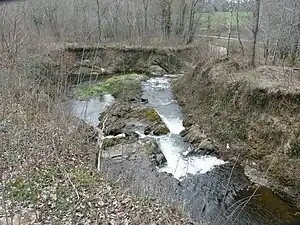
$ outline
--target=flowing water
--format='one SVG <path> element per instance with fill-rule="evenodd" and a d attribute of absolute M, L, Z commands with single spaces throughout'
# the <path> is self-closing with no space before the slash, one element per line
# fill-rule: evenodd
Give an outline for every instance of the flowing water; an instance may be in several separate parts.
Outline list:
<path fill-rule="evenodd" d="M 188 144 L 184 142 L 179 134 L 184 130 L 183 123 L 183 116 L 180 107 L 174 99 L 171 89 L 170 80 L 171 79 L 169 76 L 163 77 L 152 78 L 147 81 L 142 83 L 143 89 L 144 90 L 143 97 L 144 98 L 148 99 L 150 105 L 152 105 L 157 111 L 163 121 L 170 130 L 170 134 L 162 137 L 158 138 L 159 145 L 167 161 L 167 166 L 159 171 L 171 173 L 178 179 L 183 179 L 187 174 L 206 173 L 216 166 L 224 164 L 224 161 L 211 156 L 193 157 L 185 157 L 183 154 L 189 150 Z"/>
<path fill-rule="evenodd" d="M 83 120 L 94 127 L 95 127 L 99 124 L 99 120 L 98 119 L 101 112 L 105 111 L 106 108 L 111 105 L 115 102 L 115 100 L 113 96 L 109 94 L 105 94 L 102 98 L 95 97 L 85 101 L 75 100 L 70 100 L 70 103 L 72 107 L 72 113 L 79 118 Z"/>
<path fill-rule="evenodd" d="M 185 157 L 185 153 L 189 151 L 190 146 L 182 140 L 179 134 L 184 128 L 182 122 L 183 117 L 179 106 L 173 96 L 170 83 L 171 79 L 176 79 L 176 75 L 169 76 L 152 78 L 142 83 L 143 91 L 143 95 L 156 110 L 171 132 L 167 135 L 161 136 L 155 138 L 167 160 L 167 165 L 159 169 L 160 175 L 154 175 L 144 163 L 123 161 L 121 165 L 112 164 L 117 169 L 112 169 L 113 173 L 122 173 L 129 168 L 137 174 L 132 180 L 145 187 L 151 185 L 151 179 L 155 184 L 155 188 L 159 182 L 161 192 L 178 202 L 186 202 L 186 206 L 187 210 L 196 221 L 202 221 L 203 217 L 213 225 L 234 224 L 242 225 L 253 224 L 259 225 L 262 224 L 282 224 L 282 221 L 289 221 L 295 211 L 289 204 L 281 199 L 267 188 L 258 188 L 252 197 L 253 189 L 248 190 L 250 183 L 249 179 L 245 176 L 243 168 L 224 161 L 215 157 L 210 156 L 194 157 Z M 93 98 L 87 101 L 70 100 L 74 115 L 84 120 L 91 125 L 97 126 L 99 114 L 105 110 L 107 106 L 113 104 L 114 98 L 110 95 L 106 95 L 102 98 Z M 165 176 L 163 172 L 171 173 L 175 177 Z M 146 137 L 142 133 L 141 138 Z M 176 178 L 179 183 L 173 178 Z"/>

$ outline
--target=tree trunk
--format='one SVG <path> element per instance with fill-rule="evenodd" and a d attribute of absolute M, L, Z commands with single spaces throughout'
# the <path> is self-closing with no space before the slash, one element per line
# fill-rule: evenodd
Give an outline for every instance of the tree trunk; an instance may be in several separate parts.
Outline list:
<path fill-rule="evenodd" d="M 264 64 L 267 65 L 269 54 L 269 40 L 267 40 L 265 44 L 264 42 L 264 56 L 265 60 Z"/>
<path fill-rule="evenodd" d="M 294 43 L 292 47 L 291 56 L 291 64 L 294 65 L 295 65 L 297 56 L 298 54 L 299 49 L 300 33 L 300 21 L 297 25 L 296 33 L 295 37 L 296 35 Z M 299 16 L 300 18 L 300 15 Z"/>
<path fill-rule="evenodd" d="M 211 24 L 212 18 L 211 20 L 211 15 L 209 12 L 208 17 L 208 27 L 207 25 L 208 32 L 207 33 L 209 34 L 211 30 Z"/>
<path fill-rule="evenodd" d="M 186 37 L 187 37 L 186 40 L 186 44 L 190 44 L 193 41 L 195 32 L 195 20 L 196 8 L 199 2 L 200 4 L 200 1 L 198 0 L 193 0 L 192 4 L 191 5 L 190 13 L 189 18 L 189 22 L 188 29 Z"/>
<path fill-rule="evenodd" d="M 244 47 L 241 40 L 240 34 L 239 19 L 239 13 L 240 1 L 238 1 L 238 9 L 236 11 L 236 21 L 237 25 L 236 23 L 237 28 L 236 26 L 237 31 L 237 35 L 239 43 L 241 47 L 243 57 L 245 54 Z"/>
<path fill-rule="evenodd" d="M 148 6 L 149 0 L 143 0 L 144 12 L 144 31 L 147 37 L 148 31 Z"/>
<path fill-rule="evenodd" d="M 183 38 L 184 28 L 185 24 L 185 20 L 187 5 L 185 0 L 181 0 L 180 8 L 179 13 L 178 23 L 177 24 L 176 35 L 182 38 Z"/>
<path fill-rule="evenodd" d="M 227 57 L 229 57 L 230 44 L 231 34 L 232 25 L 233 15 L 234 9 L 232 5 L 229 7 L 231 8 L 230 11 L 230 18 L 228 30 L 228 34 L 227 47 Z"/>
<path fill-rule="evenodd" d="M 97 10 L 97 14 L 98 30 L 98 41 L 101 42 L 102 32 L 101 16 L 100 13 L 100 0 L 96 0 Z"/>
<path fill-rule="evenodd" d="M 253 38 L 252 55 L 250 65 L 254 67 L 255 65 L 256 51 L 257 35 L 258 37 L 259 25 L 260 9 L 260 0 L 256 0 L 256 4 L 254 13 L 254 17 L 255 21 L 254 22 L 253 37 Z"/>
<path fill-rule="evenodd" d="M 172 21 L 171 18 L 171 9 L 172 1 L 174 0 L 162 0 L 161 4 L 162 16 L 161 28 L 164 36 L 168 38 L 169 39 L 171 32 Z"/>

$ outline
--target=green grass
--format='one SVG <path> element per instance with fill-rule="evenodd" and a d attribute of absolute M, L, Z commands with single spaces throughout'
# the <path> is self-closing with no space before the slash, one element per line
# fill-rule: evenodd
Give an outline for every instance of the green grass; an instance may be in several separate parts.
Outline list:
<path fill-rule="evenodd" d="M 74 186 L 79 190 L 88 188 L 96 186 L 99 181 L 89 169 L 81 167 L 74 168 L 67 168 L 63 169 L 55 166 L 47 166 L 43 168 L 39 168 L 39 170 L 31 170 L 26 177 L 19 177 L 15 179 L 10 181 L 7 186 L 7 189 L 11 196 L 15 201 L 30 204 L 35 204 L 42 200 L 52 202 L 53 206 L 54 205 L 61 211 L 68 210 L 69 205 L 68 198 L 70 198 L 71 200 L 76 199 L 76 194 L 74 191 Z"/>
<path fill-rule="evenodd" d="M 129 74 L 125 75 L 117 75 L 107 79 L 95 85 L 93 85 L 81 88 L 75 90 L 75 96 L 80 99 L 87 99 L 91 97 L 95 97 L 99 96 L 100 97 L 108 93 L 112 94 L 115 98 L 124 97 L 130 98 L 131 97 L 136 97 L 137 94 L 141 92 L 141 89 L 140 82 L 145 79 L 145 75 L 132 74 Z"/>
<path fill-rule="evenodd" d="M 227 22 L 230 18 L 230 12 L 216 12 L 214 13 L 203 13 L 201 19 L 201 26 L 203 27 L 207 27 L 209 18 L 211 21 L 211 25 L 212 27 L 222 25 L 227 25 Z M 239 12 L 240 25 L 243 26 L 247 24 L 252 17 L 252 13 L 250 12 L 243 11 Z M 232 25 L 235 26 L 236 26 L 236 17 L 237 13 L 235 11 L 233 14 L 233 18 Z M 210 18 L 208 17 L 211 16 Z"/>
<path fill-rule="evenodd" d="M 103 148 L 106 148 L 114 146 L 118 144 L 118 141 L 115 139 L 104 139 L 103 142 Z"/>

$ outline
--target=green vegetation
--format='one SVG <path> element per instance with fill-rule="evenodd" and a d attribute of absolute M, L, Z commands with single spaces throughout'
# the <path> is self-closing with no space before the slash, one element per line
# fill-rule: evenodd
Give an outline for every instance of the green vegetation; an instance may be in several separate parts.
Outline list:
<path fill-rule="evenodd" d="M 112 94 L 115 98 L 135 98 L 137 95 L 141 93 L 141 89 L 140 82 L 145 79 L 145 76 L 136 74 L 128 74 L 124 75 L 117 75 L 107 79 L 95 85 L 93 85 L 77 89 L 75 92 L 75 96 L 80 99 L 87 99 L 90 97 L 103 96 L 103 95 L 108 93 Z"/>
<path fill-rule="evenodd" d="M 38 191 L 36 185 L 32 182 L 25 181 L 23 178 L 18 178 L 14 180 L 13 180 L 8 183 L 8 190 L 10 193 L 12 198 L 17 201 L 21 201 L 25 202 L 36 203 L 38 199 Z"/>
<path fill-rule="evenodd" d="M 148 120 L 153 121 L 159 121 L 160 119 L 160 118 L 156 110 L 152 108 L 149 108 L 145 109 L 141 112 Z"/>
<path fill-rule="evenodd" d="M 114 146 L 118 144 L 118 141 L 117 140 L 112 138 L 107 138 L 109 139 L 104 139 L 103 142 L 103 148 L 106 148 Z"/>
<path fill-rule="evenodd" d="M 207 27 L 208 22 L 210 19 L 212 28 L 215 26 L 226 25 L 229 23 L 227 22 L 230 18 L 230 12 L 216 12 L 214 13 L 204 13 L 201 18 L 201 23 L 203 27 Z M 252 17 L 252 13 L 250 12 L 242 11 L 244 12 L 239 12 L 240 25 L 243 26 L 245 26 L 250 21 Z M 236 17 L 237 13 L 235 11 L 233 14 L 233 18 L 232 25 L 235 26 L 236 26 Z"/>
<path fill-rule="evenodd" d="M 47 166 L 37 170 L 33 170 L 29 171 L 27 177 L 19 177 L 15 179 L 10 181 L 7 186 L 7 189 L 13 199 L 17 201 L 22 202 L 29 204 L 36 204 L 40 201 L 48 201 L 58 209 L 62 211 L 68 210 L 69 205 L 68 201 L 72 201 L 76 200 L 76 193 L 73 186 L 74 186 L 79 190 L 95 187 L 95 185 L 99 182 L 97 176 L 93 175 L 91 170 L 82 167 L 64 168 L 60 168 L 56 166 Z"/>

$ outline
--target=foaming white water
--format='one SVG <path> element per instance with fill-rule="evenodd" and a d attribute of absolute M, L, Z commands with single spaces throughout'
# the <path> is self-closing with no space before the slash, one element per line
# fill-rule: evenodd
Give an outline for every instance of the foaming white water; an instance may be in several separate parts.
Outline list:
<path fill-rule="evenodd" d="M 164 76 L 164 77 L 177 78 L 181 76 L 183 76 L 183 74 L 167 74 L 165 75 Z"/>
<path fill-rule="evenodd" d="M 115 102 L 115 98 L 110 94 L 107 94 L 103 95 L 103 102 L 106 107 L 111 105 Z"/>
<path fill-rule="evenodd" d="M 76 116 L 82 119 L 91 125 L 95 127 L 99 124 L 99 122 L 98 118 L 100 113 L 104 111 L 107 107 L 113 104 L 115 100 L 113 96 L 109 94 L 105 94 L 102 98 L 102 99 L 97 98 L 93 98 L 89 100 L 85 101 L 73 100 L 71 101 L 72 109 L 72 113 Z"/>
<path fill-rule="evenodd" d="M 156 78 L 150 78 L 148 81 L 148 83 L 150 83 L 152 87 L 157 88 L 165 89 L 170 88 L 171 84 L 170 86 L 170 83 L 167 78 L 163 77 L 160 77 Z"/>
<path fill-rule="evenodd" d="M 170 130 L 170 135 L 162 136 L 157 139 L 160 147 L 167 161 L 167 166 L 159 170 L 162 172 L 172 173 L 176 179 L 183 179 L 188 174 L 205 173 L 211 170 L 216 166 L 224 164 L 225 162 L 215 157 L 208 156 L 194 157 L 196 156 L 189 157 L 185 156 L 189 149 L 188 144 L 183 141 L 179 134 L 185 129 L 183 125 L 183 117 L 180 108 L 175 100 L 171 90 L 170 77 L 158 77 L 149 79 L 144 85 L 144 97 L 148 98 L 149 102 L 157 111 L 162 120 Z M 140 137 L 144 137 L 141 134 Z"/>
<path fill-rule="evenodd" d="M 182 120 L 179 118 L 172 118 L 168 117 L 168 118 L 158 112 L 158 113 L 162 120 L 166 125 L 170 131 L 171 133 L 176 134 L 180 134 L 180 132 L 181 132 L 186 128 L 184 128 Z"/>
<path fill-rule="evenodd" d="M 225 164 L 225 162 L 215 157 L 210 156 L 192 157 L 185 157 L 181 154 L 186 148 L 186 146 L 182 145 L 176 140 L 176 136 L 167 136 L 159 138 L 159 144 L 162 151 L 167 161 L 167 166 L 160 169 L 161 173 L 162 172 L 172 173 L 176 179 L 182 179 L 188 174 L 194 175 L 198 173 L 202 174 L 206 173 L 211 170 L 216 166 L 220 165 Z"/>

